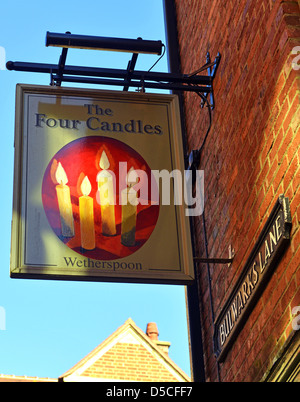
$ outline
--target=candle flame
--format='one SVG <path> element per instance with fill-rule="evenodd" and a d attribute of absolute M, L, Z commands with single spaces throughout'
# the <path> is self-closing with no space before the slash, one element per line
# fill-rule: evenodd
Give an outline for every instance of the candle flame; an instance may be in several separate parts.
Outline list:
<path fill-rule="evenodd" d="M 105 169 L 105 170 L 109 168 L 110 166 L 110 165 L 107 155 L 105 151 L 103 151 L 101 156 L 99 164 L 101 169 Z"/>
<path fill-rule="evenodd" d="M 90 194 L 92 187 L 91 189 L 91 184 L 87 176 L 86 175 L 82 182 L 81 187 L 81 191 L 84 196 L 88 196 Z"/>
<path fill-rule="evenodd" d="M 66 185 L 68 183 L 68 179 L 65 171 L 60 162 L 59 162 L 57 167 L 55 175 L 57 183 L 64 185 Z"/>

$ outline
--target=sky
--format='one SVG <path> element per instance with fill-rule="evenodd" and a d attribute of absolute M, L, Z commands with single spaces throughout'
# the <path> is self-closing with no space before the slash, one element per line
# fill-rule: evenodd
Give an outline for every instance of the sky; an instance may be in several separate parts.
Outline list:
<path fill-rule="evenodd" d="M 110 335 L 130 317 L 144 332 L 148 322 L 157 322 L 160 340 L 171 342 L 170 358 L 190 376 L 190 368 L 185 293 L 184 285 L 158 285 L 17 279 L 9 277 L 11 221 L 12 213 L 14 150 L 15 89 L 17 83 L 49 85 L 50 77 L 44 74 L 9 71 L 3 69 L 3 59 L 14 61 L 52 63 L 57 63 L 62 49 L 45 46 L 46 31 L 63 33 L 69 31 L 74 34 L 159 40 L 166 44 L 162 0 L 100 0 L 93 2 L 54 0 L 47 3 L 35 0 L 16 0 L 12 2 L 0 2 L 0 120 L 1 144 L 0 151 L 1 175 L 0 246 L 1 254 L 0 277 L 0 341 L 0 374 L 21 375 L 56 378 L 69 369 Z M 126 69 L 131 55 L 124 53 L 69 49 L 67 64 L 72 65 Z M 159 57 L 154 55 L 139 55 L 136 70 L 148 70 Z M 168 72 L 167 55 L 154 67 L 153 71 Z M 113 90 L 123 90 L 114 86 Z M 71 83 L 64 86 L 76 86 Z M 87 88 L 96 88 L 88 84 Z"/>

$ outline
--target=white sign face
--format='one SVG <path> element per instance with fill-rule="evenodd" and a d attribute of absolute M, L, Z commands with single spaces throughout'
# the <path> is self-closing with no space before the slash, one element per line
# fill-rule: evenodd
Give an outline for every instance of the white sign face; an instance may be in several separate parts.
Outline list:
<path fill-rule="evenodd" d="M 17 110 L 15 144 L 15 171 L 11 266 L 11 277 L 28 278 L 187 284 L 194 280 L 194 273 L 189 220 L 183 197 L 184 163 L 178 101 L 176 96 L 121 92 L 85 90 L 65 88 L 17 85 Z"/>

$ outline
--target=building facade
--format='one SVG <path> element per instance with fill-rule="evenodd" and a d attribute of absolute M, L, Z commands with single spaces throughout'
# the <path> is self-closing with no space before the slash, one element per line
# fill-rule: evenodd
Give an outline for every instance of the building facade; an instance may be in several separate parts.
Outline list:
<path fill-rule="evenodd" d="M 214 258 L 234 256 L 231 264 L 198 263 L 196 267 L 197 287 L 188 289 L 190 321 L 194 327 L 190 329 L 192 356 L 195 381 L 249 382 L 266 381 L 299 381 L 300 265 L 300 246 L 299 113 L 300 24 L 299 1 L 265 0 L 213 1 L 191 0 L 164 0 L 170 65 L 170 71 L 189 74 L 196 71 L 206 63 L 206 56 L 209 51 L 212 61 L 220 52 L 221 58 L 213 83 L 215 105 L 209 120 L 208 105 L 201 108 L 201 99 L 193 92 L 184 92 L 182 99 L 187 157 L 193 149 L 200 151 L 198 169 L 204 170 L 205 183 L 204 198 L 204 214 L 193 218 L 195 257 Z M 198 75 L 208 74 L 206 69 Z M 260 281 L 267 269 L 269 273 Z M 285 235 L 284 246 L 280 243 Z M 197 314 L 200 322 L 197 328 Z"/>

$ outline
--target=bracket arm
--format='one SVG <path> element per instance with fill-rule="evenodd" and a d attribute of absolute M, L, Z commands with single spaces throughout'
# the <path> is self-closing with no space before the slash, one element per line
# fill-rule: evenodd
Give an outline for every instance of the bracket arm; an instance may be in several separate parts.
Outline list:
<path fill-rule="evenodd" d="M 229 264 L 233 262 L 233 258 L 204 258 L 194 257 L 194 261 L 196 262 L 203 263 L 208 263 L 225 264 Z"/>
<path fill-rule="evenodd" d="M 126 77 L 125 78 L 124 82 L 127 82 L 126 85 L 124 85 L 123 91 L 128 91 L 129 87 L 129 83 L 130 83 L 133 72 L 134 71 L 138 56 L 138 53 L 133 53 L 131 60 L 128 62 L 127 73 Z"/>
<path fill-rule="evenodd" d="M 67 56 L 68 48 L 63 48 L 62 51 L 59 61 L 58 67 L 58 71 L 56 77 L 56 84 L 57 86 L 61 86 L 61 82 L 62 82 L 65 65 Z M 52 78 L 54 78 L 53 75 Z"/>

